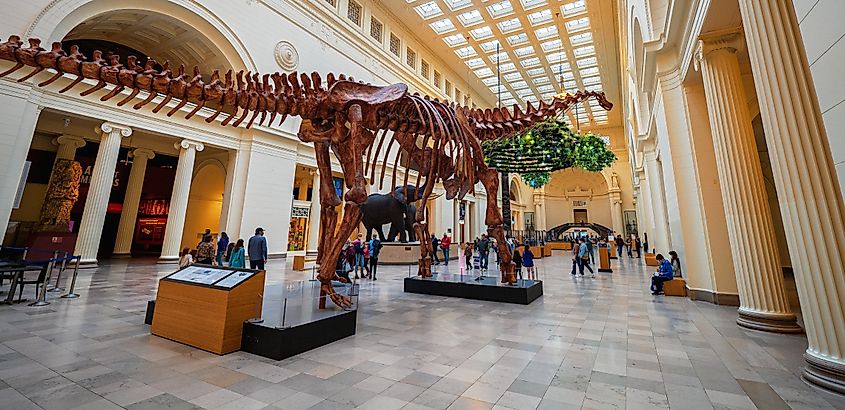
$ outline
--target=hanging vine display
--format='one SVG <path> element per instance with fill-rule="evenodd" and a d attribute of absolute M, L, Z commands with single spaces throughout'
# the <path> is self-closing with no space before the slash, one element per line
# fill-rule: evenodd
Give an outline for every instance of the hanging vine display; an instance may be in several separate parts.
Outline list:
<path fill-rule="evenodd" d="M 611 165 L 616 157 L 603 139 L 590 133 L 582 134 L 572 131 L 563 119 L 551 119 L 540 123 L 526 131 L 504 139 L 485 141 L 482 146 L 488 166 L 501 172 L 518 173 L 529 186 L 537 189 L 548 183 L 552 172 L 568 168 L 580 168 L 592 172 L 598 172 Z"/>

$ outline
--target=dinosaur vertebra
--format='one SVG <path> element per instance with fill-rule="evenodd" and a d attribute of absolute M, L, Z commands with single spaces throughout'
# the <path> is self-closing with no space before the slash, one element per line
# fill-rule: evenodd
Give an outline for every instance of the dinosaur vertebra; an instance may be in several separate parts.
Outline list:
<path fill-rule="evenodd" d="M 223 77 L 215 70 L 206 84 L 196 66 L 189 77 L 181 65 L 174 73 L 166 61 L 157 71 L 157 63 L 149 58 L 142 67 L 134 56 L 127 57 L 126 65 L 121 64 L 119 56 L 113 55 L 106 61 L 100 51 L 95 51 L 89 60 L 73 45 L 68 54 L 57 41 L 46 51 L 38 39 L 30 39 L 26 48 L 18 35 L 0 44 L 0 59 L 15 62 L 15 66 L 0 75 L 4 77 L 24 67 L 33 67 L 32 71 L 16 81 L 23 82 L 45 70 L 55 71 L 55 75 L 37 85 L 45 87 L 67 74 L 77 77 L 58 92 L 65 93 L 85 79 L 96 80 L 97 84 L 82 92 L 83 97 L 112 86 L 100 99 L 106 102 L 126 90 L 130 93 L 116 104 L 122 107 L 143 92 L 148 95 L 132 106 L 141 109 L 160 96 L 164 98 L 151 110 L 157 113 L 175 99 L 178 103 L 165 114 L 171 117 L 189 103 L 196 104 L 184 118 L 189 119 L 207 105 L 216 106 L 214 113 L 204 120 L 210 124 L 224 114 L 221 124 L 250 127 L 256 122 L 270 126 L 277 117 L 280 124 L 290 115 L 303 119 L 298 136 L 302 141 L 314 143 L 320 175 L 331 175 L 329 151 L 334 151 L 342 167 L 346 186 L 344 217 L 338 230 L 335 207 L 341 203 L 329 178 L 321 178 L 320 196 L 321 208 L 318 259 L 322 292 L 342 307 L 350 306 L 350 300 L 334 292 L 330 281 L 337 278 L 334 269 L 342 245 L 361 220 L 359 205 L 366 201 L 368 184 L 383 187 L 388 157 L 395 143 L 419 166 L 413 187 L 424 186 L 423 202 L 431 197 L 435 182 L 442 181 L 447 199 L 462 198 L 480 181 L 488 194 L 486 221 L 490 234 L 497 239 L 500 248 L 502 282 L 513 284 L 516 280 L 502 228 L 502 216 L 495 200 L 499 184 L 498 172 L 485 164 L 480 141 L 511 136 L 590 98 L 596 98 L 603 109 L 610 110 L 612 106 L 601 92 L 577 92 L 534 107 L 529 103 L 524 111 L 519 108 L 472 109 L 409 93 L 406 84 L 378 86 L 356 82 L 350 77 L 329 73 L 324 80 L 316 73 L 264 74 L 227 71 Z M 431 246 L 424 205 L 417 210 L 414 229 L 421 244 L 419 275 L 431 277 Z M 405 170 L 402 185 L 397 180 L 398 154 L 394 162 L 391 187 L 407 186 L 410 172 Z M 380 154 L 382 167 L 377 179 L 376 169 Z"/>

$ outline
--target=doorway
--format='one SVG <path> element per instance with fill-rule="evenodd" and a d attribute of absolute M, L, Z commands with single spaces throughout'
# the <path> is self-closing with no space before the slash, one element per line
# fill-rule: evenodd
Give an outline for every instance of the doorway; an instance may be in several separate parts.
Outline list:
<path fill-rule="evenodd" d="M 574 218 L 574 222 L 577 223 L 587 223 L 589 222 L 588 218 L 588 214 L 587 210 L 583 209 L 575 209 L 574 211 L 573 209 Z"/>

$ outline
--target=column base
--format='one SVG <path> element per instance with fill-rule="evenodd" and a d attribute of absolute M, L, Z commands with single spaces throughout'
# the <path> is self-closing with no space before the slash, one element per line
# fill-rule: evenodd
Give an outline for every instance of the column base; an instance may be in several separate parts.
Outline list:
<path fill-rule="evenodd" d="M 162 256 L 158 259 L 157 263 L 160 264 L 178 264 L 180 257 L 178 256 Z"/>
<path fill-rule="evenodd" d="M 98 267 L 98 260 L 96 259 L 81 259 L 79 263 L 79 268 L 82 269 L 93 269 Z"/>
<path fill-rule="evenodd" d="M 791 334 L 802 333 L 805 331 L 798 325 L 796 316 L 792 314 L 781 314 L 757 312 L 746 310 L 739 307 L 737 322 L 739 326 L 755 330 L 777 333 L 789 333 Z"/>
<path fill-rule="evenodd" d="M 807 364 L 802 373 L 802 379 L 810 385 L 832 392 L 845 395 L 845 365 L 832 362 L 814 355 L 806 351 L 804 357 Z"/>
<path fill-rule="evenodd" d="M 113 253 L 111 257 L 117 259 L 121 259 L 130 258 L 132 257 L 131 253 L 127 253 L 129 252 L 125 253 Z"/>

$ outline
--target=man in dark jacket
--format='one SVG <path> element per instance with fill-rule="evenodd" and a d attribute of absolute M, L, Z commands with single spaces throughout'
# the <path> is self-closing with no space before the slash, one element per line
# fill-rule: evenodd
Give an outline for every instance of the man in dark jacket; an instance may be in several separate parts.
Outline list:
<path fill-rule="evenodd" d="M 264 266 L 268 258 L 268 252 L 267 241 L 265 237 L 263 228 L 259 227 L 255 231 L 255 235 L 249 239 L 248 244 L 247 251 L 250 263 L 250 269 L 254 269 L 265 270 Z"/>
<path fill-rule="evenodd" d="M 479 253 L 480 257 L 480 266 L 482 270 L 486 271 L 488 268 L 488 263 L 490 244 L 490 240 L 487 235 L 488 234 L 483 234 L 476 247 Z"/>
<path fill-rule="evenodd" d="M 383 245 L 379 239 L 377 234 L 374 234 L 369 244 L 370 255 L 369 264 L 370 272 L 372 280 L 377 280 L 376 273 L 377 271 L 378 259 L 381 249 Z"/>
<path fill-rule="evenodd" d="M 435 265 L 439 265 L 440 261 L 438 255 L 438 251 L 440 243 L 440 241 L 437 237 L 436 235 L 432 235 L 431 238 L 432 252 L 431 252 L 433 259 L 434 266 Z"/>

